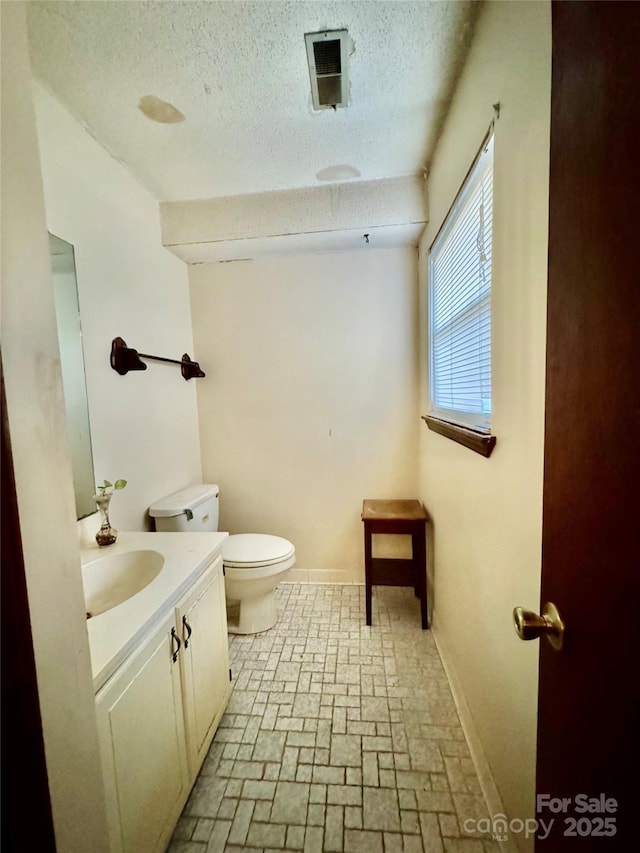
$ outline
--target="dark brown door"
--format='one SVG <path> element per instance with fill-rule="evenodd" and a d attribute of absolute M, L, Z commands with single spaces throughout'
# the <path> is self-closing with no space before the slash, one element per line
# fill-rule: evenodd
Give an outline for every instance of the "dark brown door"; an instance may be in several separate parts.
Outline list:
<path fill-rule="evenodd" d="M 566 625 L 565 646 L 559 653 L 541 638 L 537 782 L 538 818 L 555 821 L 550 838 L 537 841 L 537 851 L 637 850 L 640 821 L 637 745 L 639 723 L 638 684 L 640 677 L 640 216 L 640 3 L 553 3 L 553 58 L 551 130 L 548 326 L 543 539 L 542 602 L 555 602 Z"/>
<path fill-rule="evenodd" d="M 1 693 L 2 710 L 1 745 L 1 848 L 4 853 L 54 853 L 55 845 L 41 722 L 18 511 L 1 361 L 0 362 L 1 448 L 1 516 L 2 538 L 1 581 Z"/>

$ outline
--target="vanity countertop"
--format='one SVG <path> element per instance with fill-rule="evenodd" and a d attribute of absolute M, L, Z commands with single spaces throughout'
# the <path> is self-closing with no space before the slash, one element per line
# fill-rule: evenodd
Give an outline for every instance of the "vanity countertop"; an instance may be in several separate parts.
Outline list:
<path fill-rule="evenodd" d="M 87 620 L 94 687 L 96 692 L 101 688 L 147 632 L 165 617 L 220 551 L 228 533 L 223 532 L 173 533 L 121 532 L 116 543 L 107 547 L 89 546 L 81 550 L 82 571 L 91 571 L 89 564 L 106 556 L 146 549 L 159 552 L 164 557 L 164 566 L 158 575 L 143 589 L 121 604 Z"/>

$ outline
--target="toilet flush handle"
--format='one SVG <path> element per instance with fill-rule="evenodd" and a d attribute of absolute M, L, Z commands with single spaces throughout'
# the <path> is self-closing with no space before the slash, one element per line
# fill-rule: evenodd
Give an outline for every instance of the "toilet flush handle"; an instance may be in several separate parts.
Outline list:
<path fill-rule="evenodd" d="M 548 602 L 543 605 L 542 616 L 518 606 L 513 611 L 514 627 L 521 640 L 532 640 L 542 635 L 546 636 L 553 648 L 558 651 L 562 648 L 565 628 L 564 623 L 556 606 L 552 602 Z"/>

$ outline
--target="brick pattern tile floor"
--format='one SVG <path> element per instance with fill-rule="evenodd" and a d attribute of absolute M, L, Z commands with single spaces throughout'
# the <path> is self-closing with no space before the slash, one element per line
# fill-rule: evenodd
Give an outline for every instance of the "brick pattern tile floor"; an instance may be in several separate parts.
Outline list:
<path fill-rule="evenodd" d="M 234 681 L 233 694 L 169 846 L 168 853 L 221 853 L 291 851 L 306 853 L 498 853 L 498 844 L 486 837 L 464 833 L 464 821 L 488 816 L 448 683 L 431 633 L 420 628 L 419 603 L 409 588 L 377 587 L 374 591 L 373 626 L 365 626 L 363 586 L 282 584 L 277 593 L 281 619 L 273 629 L 260 635 L 229 638 Z"/>

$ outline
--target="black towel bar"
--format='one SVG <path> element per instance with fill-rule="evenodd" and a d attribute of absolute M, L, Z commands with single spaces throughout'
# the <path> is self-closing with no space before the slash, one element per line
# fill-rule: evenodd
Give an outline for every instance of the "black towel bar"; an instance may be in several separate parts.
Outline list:
<path fill-rule="evenodd" d="M 198 363 L 192 360 L 186 352 L 180 360 L 140 353 L 135 349 L 127 347 L 126 343 L 121 337 L 115 337 L 112 342 L 110 361 L 111 367 L 121 375 L 125 375 L 130 371 L 147 369 L 147 365 L 143 363 L 141 359 L 151 360 L 180 365 L 182 375 L 185 380 L 204 377 L 206 375 L 201 369 Z"/>

